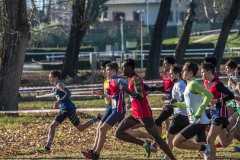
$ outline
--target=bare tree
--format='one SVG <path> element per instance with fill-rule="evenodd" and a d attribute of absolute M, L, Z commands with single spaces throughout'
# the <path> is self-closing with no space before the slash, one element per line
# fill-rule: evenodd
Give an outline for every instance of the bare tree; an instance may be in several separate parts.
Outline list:
<path fill-rule="evenodd" d="M 3 0 L 0 8 L 1 16 L 1 28 L 0 59 L 0 110 L 18 110 L 18 92 L 20 85 L 20 83 L 25 55 L 26 50 L 29 37 L 29 27 L 27 18 L 26 1 L 24 0 Z"/>
<path fill-rule="evenodd" d="M 240 7 L 240 1 L 238 0 L 233 0 L 231 4 L 230 10 L 226 17 L 225 17 L 223 22 L 222 27 L 217 43 L 214 51 L 213 56 L 217 57 L 217 72 L 220 72 L 220 66 L 223 55 L 227 40 L 228 36 L 233 25 L 238 15 Z"/>
<path fill-rule="evenodd" d="M 193 23 L 195 19 L 195 12 L 196 4 L 196 0 L 191 0 L 189 6 L 188 14 L 186 18 L 180 38 L 176 47 L 175 55 L 176 61 L 179 64 L 183 64 L 184 58 L 183 60 L 185 53 L 186 49 L 189 42 L 189 38 L 191 33 Z"/>
<path fill-rule="evenodd" d="M 222 22 L 224 15 L 225 17 L 229 9 L 230 8 L 229 3 L 231 3 L 232 0 L 203 0 L 202 2 L 203 6 L 203 10 L 205 14 L 205 16 L 209 21 L 211 23 Z M 212 7 L 209 7 L 210 6 Z"/>
<path fill-rule="evenodd" d="M 66 78 L 67 76 L 74 77 L 76 74 L 76 67 L 78 60 L 78 56 L 80 48 L 80 45 L 91 23 L 95 22 L 97 17 L 99 16 L 100 10 L 102 6 L 107 0 L 97 0 L 99 1 L 93 0 L 77 0 L 73 2 L 72 11 L 73 9 L 72 16 L 72 22 L 69 40 L 65 56 L 63 67 L 61 71 L 62 73 L 62 78 Z"/>
<path fill-rule="evenodd" d="M 159 72 L 159 68 L 160 58 L 162 46 L 162 42 L 164 38 L 164 34 L 166 29 L 168 18 L 170 14 L 170 9 L 172 0 L 162 0 L 160 6 L 158 16 L 156 22 L 154 26 L 154 31 L 152 37 L 150 50 L 149 55 L 147 69 L 146 67 L 145 79 L 159 79 L 160 77 Z"/>

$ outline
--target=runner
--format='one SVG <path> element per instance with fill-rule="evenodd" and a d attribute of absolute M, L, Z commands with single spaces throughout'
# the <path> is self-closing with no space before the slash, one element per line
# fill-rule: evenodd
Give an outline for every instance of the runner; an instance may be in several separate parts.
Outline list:
<path fill-rule="evenodd" d="M 165 141 L 161 138 L 157 131 L 152 115 L 152 111 L 148 103 L 144 86 L 144 84 L 140 76 L 135 73 L 135 61 L 132 59 L 125 59 L 122 68 L 125 76 L 129 77 L 129 80 L 128 85 L 121 85 L 120 89 L 126 92 L 126 93 L 130 95 L 131 102 L 132 106 L 132 114 L 124 119 L 119 125 L 116 131 L 116 137 L 124 141 L 136 144 L 142 146 L 146 149 L 147 155 L 145 156 L 149 157 L 151 153 L 151 142 L 147 140 L 143 141 L 132 136 L 125 132 L 128 129 L 136 125 L 137 124 L 142 123 L 147 131 L 154 139 L 165 153 L 171 158 L 169 159 L 176 159 L 169 148 Z"/>
<path fill-rule="evenodd" d="M 60 81 L 60 71 L 56 70 L 52 70 L 49 75 L 49 82 L 55 86 L 52 91 L 55 93 L 57 101 L 55 102 L 54 103 L 53 108 L 55 109 L 60 108 L 60 111 L 51 124 L 49 130 L 48 138 L 46 146 L 41 148 L 37 148 L 36 151 L 40 153 L 50 153 L 51 151 L 51 145 L 55 135 L 55 129 L 67 118 L 69 118 L 71 122 L 79 131 L 83 131 L 94 123 L 100 120 L 101 119 L 99 114 L 94 118 L 82 124 L 81 124 L 79 119 L 76 113 L 76 107 L 72 101 L 70 100 L 71 92 L 66 87 L 63 82 Z"/>
<path fill-rule="evenodd" d="M 84 152 L 81 154 L 85 157 L 89 159 L 98 159 L 101 151 L 106 140 L 107 133 L 117 122 L 121 122 L 124 117 L 126 112 L 124 98 L 124 92 L 120 90 L 120 84 L 127 85 L 128 82 L 122 78 L 119 77 L 117 73 L 118 73 L 118 64 L 116 63 L 108 63 L 106 66 L 106 73 L 109 83 L 109 88 L 105 90 L 105 94 L 106 94 L 110 95 L 111 103 L 111 107 L 112 109 L 111 114 L 109 114 L 105 122 L 99 127 L 99 131 L 97 144 L 95 149 L 91 152 Z"/>
<path fill-rule="evenodd" d="M 174 57 L 170 56 L 166 56 L 168 57 L 164 57 L 163 65 L 162 65 L 164 72 L 162 76 L 163 84 L 162 86 L 158 87 L 152 87 L 153 90 L 160 91 L 167 95 L 162 97 L 163 101 L 164 100 L 168 97 L 165 96 L 168 96 L 167 94 L 170 94 L 171 96 L 172 89 L 174 84 L 171 80 L 169 73 L 171 67 L 175 64 L 175 60 Z M 162 135 L 162 124 L 165 120 L 166 130 L 169 126 L 169 122 L 170 123 L 168 118 L 173 114 L 173 108 L 163 109 L 159 116 L 155 119 L 155 123 L 157 127 L 159 134 Z M 165 107 L 166 108 L 164 103 L 163 108 Z"/>
<path fill-rule="evenodd" d="M 208 133 L 207 139 L 207 143 L 211 145 L 211 150 L 210 159 L 216 159 L 216 148 L 214 143 L 216 139 L 217 135 L 219 138 L 224 144 L 224 146 L 229 145 L 233 139 L 236 133 L 236 127 L 233 128 L 230 132 L 226 133 L 226 128 L 229 123 L 228 118 L 227 109 L 225 103 L 229 100 L 234 99 L 234 96 L 232 92 L 224 86 L 224 84 L 218 80 L 214 78 L 215 68 L 212 64 L 207 63 L 202 65 L 201 74 L 204 80 L 206 80 L 209 82 L 206 84 L 204 84 L 204 88 L 206 89 L 213 94 L 213 98 L 211 102 L 212 105 L 210 107 L 210 113 L 212 121 L 210 129 Z"/>
<path fill-rule="evenodd" d="M 96 150 L 99 137 L 99 130 L 102 125 L 111 114 L 112 113 L 111 102 L 109 94 L 107 94 L 107 91 L 109 87 L 109 83 L 106 76 L 106 65 L 112 62 L 110 61 L 105 61 L 101 64 L 100 68 L 102 76 L 104 77 L 103 90 L 92 90 L 91 94 L 94 95 L 104 96 L 105 103 L 106 109 L 106 110 L 99 123 L 96 129 L 96 134 L 95 138 L 94 143 L 91 149 L 88 149 L 82 152 L 83 155 L 84 153 L 85 152 L 92 152 Z"/>
<path fill-rule="evenodd" d="M 182 108 L 185 108 L 187 111 L 190 124 L 178 133 L 174 138 L 173 142 L 174 146 L 178 148 L 203 151 L 204 155 L 204 159 L 208 159 L 209 158 L 211 149 L 209 144 L 206 144 L 206 136 L 205 131 L 206 127 L 209 123 L 209 120 L 206 114 L 205 109 L 213 97 L 213 96 L 210 92 L 203 88 L 203 86 L 199 84 L 195 78 L 198 72 L 198 66 L 196 63 L 192 62 L 186 62 L 183 67 L 182 72 L 183 79 L 187 81 L 187 85 L 185 90 L 184 93 L 184 98 L 185 102 L 177 102 L 173 99 L 171 103 L 174 106 Z M 190 141 L 190 140 L 193 136 L 194 137 L 196 142 Z"/>
<path fill-rule="evenodd" d="M 174 115 L 169 127 L 167 130 L 167 141 L 168 145 L 171 150 L 173 149 L 173 142 L 174 136 L 178 133 L 184 128 L 189 125 L 189 122 L 186 109 L 176 108 L 174 108 Z M 184 98 L 183 94 L 186 87 L 186 83 L 182 80 L 181 75 L 182 67 L 180 66 L 172 66 L 169 73 L 170 75 L 171 81 L 175 83 L 174 84 L 172 91 L 172 98 L 177 100 L 178 101 L 183 102 L 184 100 Z M 164 160 L 168 160 L 169 159 L 166 155 Z M 170 107 L 172 107 L 171 105 Z"/>

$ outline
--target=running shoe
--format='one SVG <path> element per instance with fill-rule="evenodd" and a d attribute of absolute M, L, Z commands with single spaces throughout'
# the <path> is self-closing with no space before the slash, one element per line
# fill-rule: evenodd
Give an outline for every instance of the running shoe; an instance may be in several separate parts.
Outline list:
<path fill-rule="evenodd" d="M 216 149 L 217 148 L 219 148 L 224 147 L 220 144 L 222 143 L 219 143 L 215 144 Z"/>
<path fill-rule="evenodd" d="M 40 148 L 38 148 L 35 150 L 39 153 L 44 154 L 50 154 L 51 152 L 52 151 L 48 148 L 44 147 Z"/>
<path fill-rule="evenodd" d="M 96 116 L 96 118 L 100 121 L 102 117 L 102 116 L 99 112 Z"/>
<path fill-rule="evenodd" d="M 240 152 L 240 146 L 234 146 L 234 150 L 237 152 Z"/>
<path fill-rule="evenodd" d="M 155 144 L 151 145 L 151 152 L 156 153 L 158 149 L 158 144 L 157 143 L 153 143 Z"/>
<path fill-rule="evenodd" d="M 85 149 L 87 150 L 81 152 L 82 154 L 85 153 L 93 153 L 93 150 L 89 149 Z"/>
<path fill-rule="evenodd" d="M 151 141 L 146 140 L 146 141 L 144 142 L 148 144 L 145 146 L 146 153 L 146 157 L 149 158 L 151 154 Z"/>
<path fill-rule="evenodd" d="M 82 156 L 88 159 L 98 160 L 99 158 L 99 154 L 98 154 L 95 152 L 89 153 L 91 152 L 85 152 L 81 154 L 83 155 Z"/>
<path fill-rule="evenodd" d="M 210 156 L 211 146 L 209 144 L 205 144 L 206 148 L 203 153 L 204 155 L 204 160 L 208 160 Z"/>

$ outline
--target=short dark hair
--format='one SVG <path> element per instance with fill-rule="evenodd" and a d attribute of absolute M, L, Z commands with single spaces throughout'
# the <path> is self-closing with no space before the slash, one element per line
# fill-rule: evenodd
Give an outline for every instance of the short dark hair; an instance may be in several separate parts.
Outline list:
<path fill-rule="evenodd" d="M 175 65 L 177 66 L 172 66 L 171 69 L 175 74 L 179 73 L 181 75 L 182 70 L 182 66 L 180 65 Z"/>
<path fill-rule="evenodd" d="M 217 64 L 217 58 L 214 56 L 209 56 L 204 58 L 204 63 L 210 63 L 214 65 L 215 68 Z"/>
<path fill-rule="evenodd" d="M 101 63 L 101 67 L 106 68 L 106 65 L 112 62 L 110 61 L 104 61 Z"/>
<path fill-rule="evenodd" d="M 118 72 L 118 64 L 114 62 L 113 62 L 106 64 L 106 67 L 110 67 L 108 68 L 113 69 L 117 72 Z"/>
<path fill-rule="evenodd" d="M 198 64 L 194 62 L 187 61 L 184 65 L 184 67 L 186 67 L 189 73 L 191 70 L 193 73 L 194 78 L 197 74 L 199 69 L 198 66 Z"/>
<path fill-rule="evenodd" d="M 54 77 L 58 77 L 59 80 L 61 76 L 61 74 L 59 70 L 54 70 L 49 73 Z"/>
<path fill-rule="evenodd" d="M 132 68 L 132 70 L 135 70 L 135 60 L 128 58 L 129 59 L 125 59 L 124 61 L 126 65 L 127 66 L 128 66 Z"/>
<path fill-rule="evenodd" d="M 165 60 L 170 64 L 175 64 L 175 62 L 176 62 L 174 57 L 172 56 L 168 56 L 164 57 L 164 59 Z"/>
<path fill-rule="evenodd" d="M 215 72 L 215 68 L 213 64 L 209 63 L 203 63 L 203 64 L 202 68 L 206 70 L 207 71 L 211 71 L 212 74 L 216 73 Z"/>
<path fill-rule="evenodd" d="M 233 69 L 236 69 L 237 67 L 237 63 L 232 59 L 231 59 L 228 61 L 227 62 L 225 65 Z"/>

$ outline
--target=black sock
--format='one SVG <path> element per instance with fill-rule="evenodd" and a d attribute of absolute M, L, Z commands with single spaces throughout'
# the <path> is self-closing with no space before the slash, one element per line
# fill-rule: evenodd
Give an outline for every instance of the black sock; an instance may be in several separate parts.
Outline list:
<path fill-rule="evenodd" d="M 201 145 L 200 151 L 204 151 L 206 148 L 206 146 L 205 145 Z"/>

